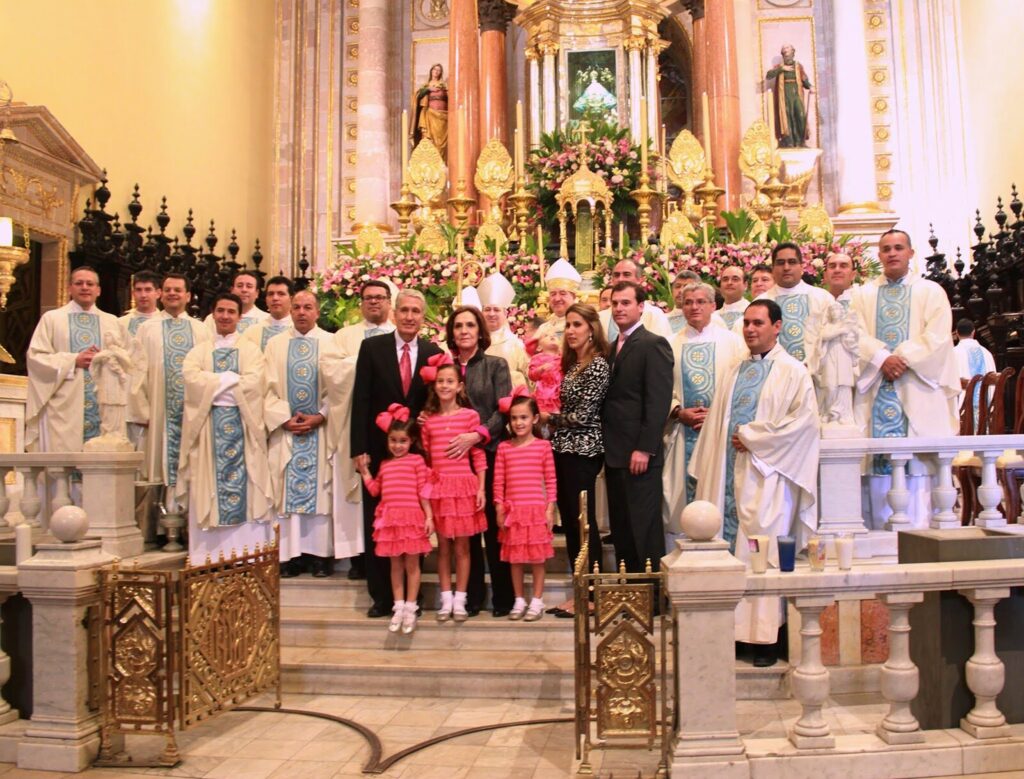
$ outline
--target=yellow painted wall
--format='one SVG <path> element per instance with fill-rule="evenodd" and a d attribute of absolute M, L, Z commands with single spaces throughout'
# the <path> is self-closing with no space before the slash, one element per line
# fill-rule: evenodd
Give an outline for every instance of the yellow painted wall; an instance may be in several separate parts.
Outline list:
<path fill-rule="evenodd" d="M 161 196 L 166 194 L 172 221 L 169 231 L 178 234 L 189 206 L 194 209 L 199 238 L 205 237 L 211 217 L 217 221 L 218 253 L 224 252 L 231 228 L 237 229 L 243 257 L 248 258 L 255 236 L 264 244 L 265 269 L 277 268 L 269 250 L 274 145 L 273 134 L 274 0 L 0 0 L 0 27 L 4 32 L 0 53 L 0 78 L 9 83 L 18 102 L 45 105 L 100 166 L 107 168 L 113 195 L 107 209 L 119 211 L 124 219 L 134 183 L 140 184 L 144 209 L 139 221 L 146 225 L 156 217 Z"/>
<path fill-rule="evenodd" d="M 1020 142 L 1024 119 L 1024 62 L 1019 55 L 1024 24 L 1024 3 L 1019 0 L 961 0 L 960 7 L 962 56 L 964 64 L 963 84 L 968 146 L 968 164 L 973 196 L 985 222 L 993 230 L 996 197 L 1001 195 L 1007 204 L 1011 182 L 1024 192 L 1024 146 Z"/>

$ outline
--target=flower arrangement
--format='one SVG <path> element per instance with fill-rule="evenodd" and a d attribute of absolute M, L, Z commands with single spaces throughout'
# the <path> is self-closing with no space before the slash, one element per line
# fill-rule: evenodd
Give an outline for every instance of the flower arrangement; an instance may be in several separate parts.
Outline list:
<path fill-rule="evenodd" d="M 640 175 L 640 148 L 632 142 L 628 128 L 620 128 L 613 124 L 598 122 L 592 128 L 592 135 L 585 143 L 588 167 L 604 179 L 613 195 L 612 211 L 619 222 L 636 213 L 636 204 L 628 193 L 637 188 Z M 582 143 L 571 139 L 570 134 L 558 130 L 542 135 L 540 146 L 531 152 L 526 163 L 526 170 L 531 188 L 538 199 L 538 206 L 546 224 L 557 223 L 557 207 L 555 196 L 565 180 L 580 169 Z M 653 185 L 656 175 L 655 167 L 648 170 Z"/>

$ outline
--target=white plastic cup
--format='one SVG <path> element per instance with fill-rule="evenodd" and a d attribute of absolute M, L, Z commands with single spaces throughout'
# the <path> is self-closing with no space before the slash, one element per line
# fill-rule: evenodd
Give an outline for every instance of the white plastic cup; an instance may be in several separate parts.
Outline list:
<path fill-rule="evenodd" d="M 756 574 L 762 574 L 766 572 L 767 567 L 770 538 L 764 535 L 756 535 L 748 537 L 748 545 L 751 568 L 752 572 Z"/>
<path fill-rule="evenodd" d="M 810 569 L 814 571 L 824 571 L 825 567 L 826 551 L 826 545 L 824 539 L 814 536 L 808 540 L 807 552 Z"/>
<path fill-rule="evenodd" d="M 854 542 L 852 537 L 846 534 L 838 536 L 835 540 L 835 545 L 838 568 L 841 570 L 851 570 L 854 556 Z"/>

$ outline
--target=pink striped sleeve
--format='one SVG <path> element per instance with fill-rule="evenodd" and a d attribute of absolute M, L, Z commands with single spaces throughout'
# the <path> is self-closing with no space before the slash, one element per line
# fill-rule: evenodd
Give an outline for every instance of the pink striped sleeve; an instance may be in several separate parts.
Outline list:
<path fill-rule="evenodd" d="M 506 460 L 507 450 L 506 444 L 502 444 L 498 446 L 495 462 L 495 470 L 493 486 L 494 496 L 494 500 L 496 504 L 504 504 L 505 496 Z"/>
<path fill-rule="evenodd" d="M 557 484 L 553 453 L 549 443 L 544 449 L 542 460 L 544 481 L 546 492 L 546 500 L 550 503 L 556 501 L 557 491 Z"/>
<path fill-rule="evenodd" d="M 487 470 L 487 462 L 484 450 L 478 447 L 472 447 L 470 451 L 471 462 L 474 473 L 478 474 Z"/>

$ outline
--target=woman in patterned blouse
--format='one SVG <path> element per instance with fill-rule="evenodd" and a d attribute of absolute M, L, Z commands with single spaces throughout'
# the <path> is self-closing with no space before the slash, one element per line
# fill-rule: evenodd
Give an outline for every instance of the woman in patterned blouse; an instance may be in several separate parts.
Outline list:
<path fill-rule="evenodd" d="M 580 491 L 586 490 L 588 497 L 589 553 L 588 570 L 600 557 L 601 542 L 596 520 L 595 501 L 595 480 L 603 465 L 604 449 L 601 425 L 601 410 L 610 378 L 610 369 L 607 360 L 608 344 L 595 307 L 577 303 L 567 309 L 562 358 L 563 379 L 560 390 L 561 412 L 549 416 L 546 423 L 554 429 L 551 439 L 555 459 L 558 507 L 565 534 L 570 565 L 574 564 L 580 545 L 578 517 Z"/>

